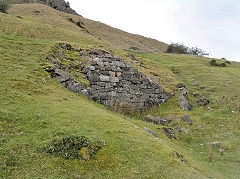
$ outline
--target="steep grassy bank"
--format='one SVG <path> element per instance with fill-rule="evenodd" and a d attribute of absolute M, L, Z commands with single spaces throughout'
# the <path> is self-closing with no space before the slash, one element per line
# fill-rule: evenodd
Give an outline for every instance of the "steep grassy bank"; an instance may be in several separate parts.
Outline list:
<path fill-rule="evenodd" d="M 141 59 L 146 63 L 153 64 L 162 68 L 164 67 L 170 70 L 175 74 L 178 81 L 185 84 L 189 91 L 188 99 L 193 106 L 193 111 L 186 112 L 194 119 L 194 125 L 189 128 L 190 132 L 190 135 L 181 137 L 184 144 L 188 149 L 196 152 L 195 155 L 201 161 L 208 161 L 210 166 L 222 173 L 222 178 L 233 178 L 239 176 L 239 142 L 240 110 L 239 106 L 240 96 L 240 91 L 238 90 L 240 86 L 240 73 L 239 66 L 233 63 L 226 67 L 214 67 L 209 64 L 211 59 L 199 57 L 182 55 L 174 55 L 154 53 L 150 53 L 146 54 L 135 54 L 136 58 Z M 174 114 L 181 117 L 185 112 L 180 109 L 177 103 L 177 94 L 167 103 L 159 107 L 152 114 L 163 116 L 169 114 Z M 207 106 L 199 106 L 197 102 L 202 95 L 211 101 Z M 217 142 L 217 148 L 207 144 Z M 159 71 L 156 69 L 155 74 Z M 220 153 L 223 148 L 224 152 Z"/>
<path fill-rule="evenodd" d="M 50 48 L 52 42 L 38 39 L 31 39 L 20 36 L 1 34 L 1 131 L 1 177 L 6 178 L 10 177 L 19 178 L 25 178 L 48 177 L 52 178 L 61 177 L 65 178 L 69 177 L 100 178 L 104 177 L 111 178 L 128 178 L 147 177 L 160 178 L 163 176 L 174 176 L 182 174 L 181 170 L 185 168 L 189 170 L 184 175 L 194 176 L 197 175 L 201 176 L 199 171 L 185 164 L 174 158 L 173 154 L 174 150 L 171 143 L 162 134 L 158 134 L 164 139 L 156 139 L 143 130 L 143 126 L 153 127 L 152 125 L 111 112 L 95 103 L 89 101 L 83 97 L 72 93 L 63 88 L 53 79 L 47 77 L 48 74 L 41 69 L 41 63 L 45 61 L 44 57 Z M 43 146 L 54 137 L 74 135 L 83 136 L 94 139 L 100 139 L 105 141 L 106 145 L 98 154 L 95 160 L 87 162 L 76 160 L 68 160 L 48 155 L 37 150 L 38 148 Z"/>

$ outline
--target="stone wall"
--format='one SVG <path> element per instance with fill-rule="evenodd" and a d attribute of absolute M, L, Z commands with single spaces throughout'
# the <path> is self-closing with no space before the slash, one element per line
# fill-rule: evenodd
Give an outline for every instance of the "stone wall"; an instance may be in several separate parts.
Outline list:
<path fill-rule="evenodd" d="M 56 76 L 59 82 L 64 86 L 70 90 L 84 95 L 90 99 L 111 108 L 114 107 L 131 107 L 135 109 L 142 110 L 146 109 L 153 106 L 159 105 L 165 102 L 169 97 L 164 91 L 162 87 L 156 83 L 145 76 L 144 74 L 140 73 L 128 62 L 123 61 L 121 58 L 114 56 L 104 51 L 93 51 L 88 51 L 87 54 L 89 60 L 86 63 L 83 67 L 82 72 L 87 80 L 89 81 L 90 85 L 89 87 L 84 86 L 79 83 L 74 79 L 69 76 L 66 72 L 66 68 L 55 64 L 55 67 L 50 69 L 45 69 L 50 72 L 52 77 Z M 79 52 L 80 56 L 84 54 L 83 52 Z"/>

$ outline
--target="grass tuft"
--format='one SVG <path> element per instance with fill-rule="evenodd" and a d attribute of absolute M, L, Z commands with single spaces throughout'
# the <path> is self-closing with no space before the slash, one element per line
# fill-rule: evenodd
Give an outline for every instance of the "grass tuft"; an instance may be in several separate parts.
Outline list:
<path fill-rule="evenodd" d="M 77 136 L 68 136 L 66 137 L 60 138 L 55 138 L 50 141 L 45 147 L 38 149 L 42 152 L 45 152 L 50 154 L 51 155 L 64 158 L 67 159 L 80 159 L 89 160 L 93 158 L 102 147 L 102 145 L 101 141 L 91 141 L 87 138 L 84 136 L 79 137 Z"/>

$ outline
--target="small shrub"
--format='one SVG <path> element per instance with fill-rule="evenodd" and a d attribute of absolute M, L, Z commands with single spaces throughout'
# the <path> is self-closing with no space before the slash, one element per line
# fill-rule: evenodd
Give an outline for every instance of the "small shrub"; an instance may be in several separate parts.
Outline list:
<path fill-rule="evenodd" d="M 67 18 L 68 21 L 74 23 L 75 23 L 73 19 L 71 18 Z"/>
<path fill-rule="evenodd" d="M 83 23 L 79 21 L 77 21 L 76 24 L 78 27 L 83 28 Z"/>
<path fill-rule="evenodd" d="M 220 67 L 226 67 L 228 66 L 224 63 L 219 64 Z"/>
<path fill-rule="evenodd" d="M 201 56 L 205 56 L 210 54 L 201 49 L 197 47 L 191 47 L 193 48 L 188 48 L 188 53 L 194 55 Z"/>
<path fill-rule="evenodd" d="M 84 136 L 79 137 L 77 136 L 67 136 L 69 137 L 64 137 L 60 139 L 54 139 L 47 144 L 47 146 L 40 149 L 41 152 L 45 152 L 51 154 L 51 155 L 61 157 L 67 159 L 81 159 L 88 160 L 94 157 L 95 154 L 100 150 L 103 145 L 101 141 L 95 141 L 93 142 L 88 139 Z"/>
<path fill-rule="evenodd" d="M 209 62 L 211 66 L 219 66 L 219 63 L 218 65 L 215 59 L 213 59 Z"/>
<path fill-rule="evenodd" d="M 184 45 L 185 44 L 175 43 L 170 43 L 172 44 L 168 45 L 168 49 L 167 47 L 166 53 L 184 54 L 190 54 L 200 56 L 210 55 L 207 53 L 203 50 L 197 47 L 192 47 L 190 48 Z"/>
<path fill-rule="evenodd" d="M 183 54 L 187 54 L 188 52 L 188 47 L 184 46 L 183 44 L 175 43 L 170 43 L 172 44 L 168 45 L 167 51 L 165 52 L 170 53 Z"/>
<path fill-rule="evenodd" d="M 213 59 L 209 62 L 211 66 L 223 67 L 227 67 L 227 64 L 232 64 L 228 61 L 226 61 L 222 63 L 218 64 L 215 59 Z"/>
<path fill-rule="evenodd" d="M 227 60 L 226 59 L 225 63 L 231 65 L 231 62 Z"/>
<path fill-rule="evenodd" d="M 0 0 L 0 12 L 5 13 L 7 13 L 7 10 L 11 7 L 10 3 L 6 0 Z"/>

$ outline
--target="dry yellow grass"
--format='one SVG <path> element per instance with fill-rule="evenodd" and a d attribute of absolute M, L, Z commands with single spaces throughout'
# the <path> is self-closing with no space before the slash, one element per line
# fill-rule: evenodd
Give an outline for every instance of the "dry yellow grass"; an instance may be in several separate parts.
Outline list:
<path fill-rule="evenodd" d="M 158 41 L 154 39 L 147 38 L 139 35 L 131 34 L 115 28 L 113 28 L 103 23 L 87 19 L 83 17 L 65 13 L 55 10 L 45 5 L 39 4 L 33 3 L 35 4 L 16 4 L 10 9 L 9 14 L 11 15 L 20 16 L 24 19 L 18 19 L 19 23 L 22 21 L 33 21 L 31 27 L 25 28 L 21 27 L 23 32 L 30 28 L 35 31 L 35 36 L 42 38 L 51 33 L 41 32 L 41 28 L 42 24 L 49 25 L 48 29 L 53 31 L 55 39 L 59 39 L 76 42 L 80 42 L 84 36 L 87 39 L 95 40 L 98 45 L 103 46 L 109 46 L 120 49 L 127 49 L 134 48 L 144 52 L 149 51 L 147 52 L 160 51 L 165 51 L 167 47 L 167 44 Z M 80 21 L 83 25 L 84 28 L 80 28 L 75 24 L 69 21 L 70 18 L 75 22 Z M 73 39 L 74 35 L 76 38 Z M 64 38 L 60 36 L 66 37 Z M 46 37 L 49 39 L 50 37 Z"/>

